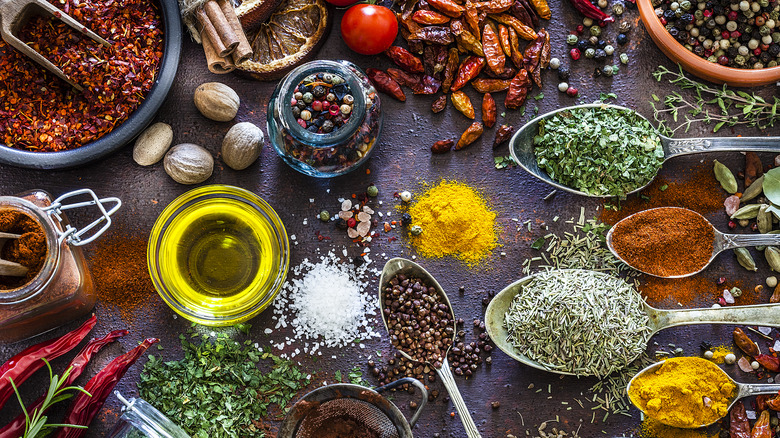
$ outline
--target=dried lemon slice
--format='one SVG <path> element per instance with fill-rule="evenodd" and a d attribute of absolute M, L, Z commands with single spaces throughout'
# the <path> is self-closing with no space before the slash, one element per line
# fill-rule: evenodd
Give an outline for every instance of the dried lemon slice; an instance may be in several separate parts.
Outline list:
<path fill-rule="evenodd" d="M 331 19 L 326 2 L 322 0 L 284 0 L 265 23 L 261 24 L 257 31 L 249 31 L 247 35 L 254 52 L 250 59 L 237 65 L 238 69 L 259 80 L 271 80 L 280 78 L 293 68 L 311 59 L 324 41 L 331 25 Z"/>

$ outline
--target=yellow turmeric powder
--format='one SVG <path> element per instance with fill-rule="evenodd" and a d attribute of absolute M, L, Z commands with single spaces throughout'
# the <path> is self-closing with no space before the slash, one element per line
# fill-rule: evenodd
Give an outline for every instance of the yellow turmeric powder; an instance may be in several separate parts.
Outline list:
<path fill-rule="evenodd" d="M 646 417 L 639 428 L 638 436 L 642 438 L 718 438 L 719 434 L 716 432 L 712 433 L 708 430 L 694 429 L 685 429 L 677 428 L 665 425 L 654 419 Z"/>
<path fill-rule="evenodd" d="M 684 428 L 693 428 L 712 423 L 728 413 L 728 406 L 734 394 L 736 387 L 718 367 L 710 361 L 696 357 L 679 357 L 665 360 L 654 372 L 647 373 L 634 379 L 629 390 L 629 396 L 632 402 L 647 415 L 667 425 Z"/>
<path fill-rule="evenodd" d="M 409 211 L 412 217 L 412 225 L 422 227 L 422 234 L 412 237 L 412 242 L 420 254 L 426 257 L 454 256 L 470 265 L 474 265 L 490 253 L 497 243 L 497 235 L 495 227 L 496 215 L 487 205 L 485 201 L 476 190 L 462 183 L 446 181 L 442 182 L 426 191 L 411 207 Z"/>
<path fill-rule="evenodd" d="M 723 364 L 725 361 L 725 356 L 733 352 L 731 350 L 728 346 L 720 346 L 710 349 L 713 353 L 713 357 L 712 357 L 711 361 L 717 364 Z"/>

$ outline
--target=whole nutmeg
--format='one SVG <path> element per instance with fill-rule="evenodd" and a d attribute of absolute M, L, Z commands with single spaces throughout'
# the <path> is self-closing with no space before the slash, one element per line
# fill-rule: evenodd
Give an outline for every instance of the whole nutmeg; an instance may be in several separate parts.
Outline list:
<path fill-rule="evenodd" d="M 135 143 L 133 150 L 133 160 L 138 164 L 142 166 L 148 166 L 159 162 L 164 156 L 170 147 L 173 139 L 173 132 L 171 126 L 165 123 L 158 122 L 145 130 L 138 138 Z"/>
<path fill-rule="evenodd" d="M 207 118 L 217 121 L 230 121 L 235 117 L 238 111 L 240 100 L 238 95 L 233 89 L 226 85 L 218 82 L 210 82 L 199 85 L 194 94 L 194 102 L 199 111 Z"/>
<path fill-rule="evenodd" d="M 213 173 L 214 161 L 212 155 L 204 147 L 189 143 L 184 143 L 175 146 L 165 155 L 164 162 L 164 167 L 167 174 L 178 183 L 185 184 L 196 184 L 204 181 L 210 177 Z"/>
<path fill-rule="evenodd" d="M 221 152 L 223 161 L 231 168 L 237 170 L 241 170 L 245 169 L 255 162 L 260 155 L 264 140 L 264 135 L 262 130 L 254 124 L 247 122 L 243 122 L 235 125 L 228 131 L 223 141 Z"/>

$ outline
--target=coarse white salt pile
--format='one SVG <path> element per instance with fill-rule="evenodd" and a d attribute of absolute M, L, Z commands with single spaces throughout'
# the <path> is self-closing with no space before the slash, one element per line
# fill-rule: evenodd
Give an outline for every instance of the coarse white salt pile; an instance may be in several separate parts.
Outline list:
<path fill-rule="evenodd" d="M 381 335 L 370 326 L 369 318 L 378 314 L 378 296 L 369 290 L 369 276 L 377 274 L 375 270 L 369 269 L 368 264 L 357 267 L 350 263 L 341 262 L 331 251 L 315 264 L 306 259 L 293 269 L 281 292 L 274 301 L 274 317 L 277 329 L 289 326 L 293 327 L 294 339 L 288 339 L 286 344 L 291 345 L 292 341 L 306 339 L 312 341 L 304 344 L 303 353 L 314 354 L 321 347 L 341 347 Z M 275 346 L 280 349 L 285 348 L 283 343 Z"/>

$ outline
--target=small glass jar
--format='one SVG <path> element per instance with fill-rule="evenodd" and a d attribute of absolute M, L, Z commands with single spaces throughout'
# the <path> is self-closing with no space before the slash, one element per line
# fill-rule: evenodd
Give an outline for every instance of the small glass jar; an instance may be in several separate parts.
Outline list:
<path fill-rule="evenodd" d="M 267 128 L 271 142 L 279 156 L 291 167 L 305 174 L 316 177 L 325 178 L 341 175 L 353 170 L 366 161 L 375 147 L 382 128 L 382 117 L 380 99 L 374 87 L 360 68 L 347 61 L 335 61 L 317 60 L 302 65 L 293 70 L 279 83 L 270 99 L 267 114 Z M 339 129 L 326 133 L 317 133 L 309 131 L 299 124 L 298 118 L 293 114 L 292 104 L 297 87 L 307 78 L 321 73 L 335 75 L 344 80 L 354 100 L 349 118 Z"/>
<path fill-rule="evenodd" d="M 115 391 L 116 396 L 125 404 L 123 408 L 124 412 L 113 429 L 107 436 L 109 438 L 141 438 L 145 437 L 156 438 L 190 438 L 190 436 L 177 425 L 170 421 L 166 416 L 142 399 L 131 398 L 127 400 Z"/>
<path fill-rule="evenodd" d="M 46 192 L 37 190 L 26 192 L 17 196 L 0 196 L 0 211 L 11 210 L 20 212 L 31 218 L 42 227 L 46 240 L 46 258 L 40 271 L 25 284 L 15 288 L 0 290 L 0 342 L 16 342 L 45 332 L 82 317 L 93 309 L 96 301 L 93 282 L 80 246 L 94 240 L 110 226 L 110 217 L 122 203 L 116 198 L 98 199 L 91 190 L 85 189 L 68 193 L 55 200 Z M 81 230 L 73 228 L 62 210 L 87 206 L 100 204 L 101 218 Z M 62 201 L 66 198 L 91 194 L 92 201 L 63 205 Z M 110 211 L 106 211 L 103 202 L 116 203 Z M 102 227 L 87 237 L 84 236 L 102 223 Z"/>

